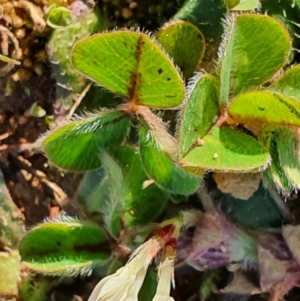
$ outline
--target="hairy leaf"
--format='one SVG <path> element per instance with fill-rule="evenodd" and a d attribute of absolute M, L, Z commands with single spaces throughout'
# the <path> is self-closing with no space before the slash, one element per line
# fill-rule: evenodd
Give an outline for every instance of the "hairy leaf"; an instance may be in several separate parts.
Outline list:
<path fill-rule="evenodd" d="M 235 122 L 240 123 L 271 123 L 285 125 L 300 126 L 300 102 L 299 102 L 280 93 L 269 91 L 251 91 L 238 95 L 230 104 L 228 110 L 230 117 L 234 119 Z"/>
<path fill-rule="evenodd" d="M 124 206 L 124 224 L 128 227 L 136 225 L 142 225 L 153 221 L 163 212 L 166 207 L 169 196 L 169 193 L 160 188 L 153 182 L 150 181 L 142 167 L 142 161 L 138 150 L 128 147 L 123 147 L 112 150 L 114 156 L 121 167 L 124 175 L 124 184 L 122 190 L 121 199 Z"/>
<path fill-rule="evenodd" d="M 244 14 L 240 15 L 230 15 L 227 20 L 226 29 L 225 40 L 220 50 L 221 55 L 220 59 L 221 71 L 220 75 L 221 81 L 220 103 L 224 106 L 227 104 L 230 92 L 236 95 L 254 86 L 260 85 L 272 77 L 276 71 L 282 67 L 286 61 L 290 51 L 290 38 L 288 32 L 279 21 L 274 18 L 265 15 Z"/>
<path fill-rule="evenodd" d="M 101 150 L 106 149 L 114 145 L 121 143 L 127 134 L 129 129 L 129 117 L 118 111 L 107 111 L 94 116 L 75 120 L 48 133 L 41 141 L 42 147 L 49 159 L 58 166 L 64 169 L 76 171 L 81 171 L 99 168 L 101 164 L 100 156 Z"/>
<path fill-rule="evenodd" d="M 139 110 L 139 118 L 141 123 L 145 124 L 150 131 L 157 146 L 160 150 L 168 155 L 172 159 L 176 160 L 177 152 L 177 141 L 173 136 L 169 134 L 167 129 L 165 125 L 161 119 L 156 115 L 147 107 L 141 107 Z"/>
<path fill-rule="evenodd" d="M 181 20 L 187 21 L 198 27 L 203 34 L 205 39 L 206 48 L 204 57 L 201 63 L 201 67 L 205 69 L 206 71 L 211 72 L 215 69 L 215 61 L 217 57 L 218 48 L 221 41 L 221 38 L 223 31 L 222 21 L 226 12 L 226 8 L 222 1 L 218 0 L 186 0 L 175 16 L 171 19 L 174 21 Z"/>
<path fill-rule="evenodd" d="M 218 113 L 218 84 L 213 76 L 206 74 L 201 74 L 194 78 L 191 82 L 188 88 L 191 92 L 187 97 L 186 104 L 181 113 L 180 124 L 178 135 L 178 144 L 180 156 L 184 156 L 191 147 L 202 142 L 201 141 L 216 120 Z"/>
<path fill-rule="evenodd" d="M 198 177 L 187 173 L 180 169 L 166 154 L 161 151 L 153 138 L 152 133 L 146 127 L 142 126 L 140 129 L 140 152 L 142 160 L 145 170 L 149 177 L 155 181 L 158 185 L 167 190 L 171 192 L 183 195 L 188 195 L 194 192 L 198 187 L 199 189 L 201 179 Z"/>
<path fill-rule="evenodd" d="M 300 65 L 296 65 L 287 71 L 277 80 L 272 84 L 271 89 L 279 92 L 296 100 L 300 103 Z"/>
<path fill-rule="evenodd" d="M 274 186 L 276 187 L 286 194 L 290 194 L 292 187 L 282 168 L 279 158 L 278 149 L 278 142 L 280 135 L 280 127 L 268 126 L 264 126 L 260 134 L 259 139 L 264 145 L 268 150 L 271 156 L 272 160 L 271 165 L 265 170 L 263 174 L 265 183 L 270 186 Z"/>
<path fill-rule="evenodd" d="M 260 3 L 259 0 L 240 0 L 239 3 L 237 3 L 231 7 L 231 9 L 237 11 L 241 11 L 252 10 L 258 7 Z M 234 0 L 228 0 L 234 2 Z"/>
<path fill-rule="evenodd" d="M 223 0 L 224 3 L 228 9 L 231 9 L 238 5 L 240 2 L 240 0 Z"/>
<path fill-rule="evenodd" d="M 102 164 L 102 168 L 97 170 L 89 171 L 86 173 L 77 191 L 77 200 L 83 207 L 85 211 L 87 211 L 91 218 L 99 223 L 103 223 L 108 231 L 114 236 L 118 236 L 121 227 L 120 223 L 121 221 L 120 216 L 123 201 L 121 195 L 122 187 L 124 182 L 122 171 L 118 165 L 107 153 L 103 152 L 100 157 Z"/>
<path fill-rule="evenodd" d="M 281 127 L 277 143 L 278 149 L 278 153 L 281 166 L 286 176 L 294 188 L 300 189 L 300 156 L 299 133 L 299 129 L 294 129 L 294 131 L 289 129 L 285 127 Z"/>
<path fill-rule="evenodd" d="M 109 258 L 110 254 L 109 246 L 105 232 L 98 226 L 66 217 L 61 218 L 41 224 L 30 230 L 23 239 L 19 248 L 20 254 L 23 260 L 29 267 L 40 273 L 51 275 L 62 275 L 66 276 L 89 274 L 94 263 L 103 262 Z"/>
<path fill-rule="evenodd" d="M 143 33 L 124 30 L 113 32 L 108 32 L 94 35 L 77 43 L 73 49 L 72 54 L 72 61 L 74 66 L 85 75 L 115 93 L 125 97 L 134 104 L 138 104 L 156 108 L 170 108 L 178 106 L 183 101 L 184 95 L 184 83 L 173 63 L 164 52 L 150 37 Z"/>
<path fill-rule="evenodd" d="M 160 29 L 156 35 L 156 38 L 159 42 L 173 59 L 175 64 L 180 68 L 183 74 L 186 79 L 190 78 L 203 57 L 205 48 L 205 43 L 204 38 L 200 30 L 195 26 L 188 22 L 182 21 L 176 21 L 169 24 L 167 24 L 161 29 Z"/>
<path fill-rule="evenodd" d="M 204 170 L 235 172 L 245 172 L 262 170 L 266 168 L 270 161 L 270 156 L 264 147 L 258 142 L 250 136 L 232 129 L 226 126 L 218 127 L 219 126 L 214 126 L 211 131 L 203 139 L 202 145 L 196 146 L 187 153 L 184 157 L 180 159 L 179 163 L 182 168 L 190 172 L 197 174 L 202 174 Z"/>
<path fill-rule="evenodd" d="M 300 0 L 284 0 L 286 1 L 278 0 L 260 0 L 261 4 L 261 13 L 269 15 L 274 17 L 281 21 L 287 29 L 290 35 L 292 44 L 292 51 L 289 56 L 288 63 L 292 62 L 297 54 L 300 46 L 300 41 L 299 37 L 300 33 L 299 21 L 300 9 Z"/>

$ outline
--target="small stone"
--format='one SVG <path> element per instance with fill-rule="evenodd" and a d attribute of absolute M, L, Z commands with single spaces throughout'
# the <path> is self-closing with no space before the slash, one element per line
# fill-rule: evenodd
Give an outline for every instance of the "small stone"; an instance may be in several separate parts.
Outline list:
<path fill-rule="evenodd" d="M 132 9 L 136 8 L 138 5 L 138 3 L 136 2 L 132 2 L 129 4 L 129 8 Z"/>
<path fill-rule="evenodd" d="M 131 9 L 129 8 L 123 8 L 122 11 L 122 17 L 126 19 L 130 19 L 133 15 L 133 13 Z"/>
<path fill-rule="evenodd" d="M 33 64 L 31 59 L 27 58 L 26 57 L 23 61 L 23 66 L 27 68 L 31 68 Z"/>
<path fill-rule="evenodd" d="M 26 34 L 26 29 L 22 27 L 23 28 L 18 28 L 14 30 L 14 33 L 17 38 L 20 39 L 24 38 Z"/>
<path fill-rule="evenodd" d="M 28 122 L 28 118 L 23 115 L 18 118 L 18 123 L 21 125 L 26 124 Z"/>
<path fill-rule="evenodd" d="M 32 177 L 32 174 L 27 171 L 23 169 L 21 169 L 21 173 L 25 179 L 26 181 L 30 181 Z"/>

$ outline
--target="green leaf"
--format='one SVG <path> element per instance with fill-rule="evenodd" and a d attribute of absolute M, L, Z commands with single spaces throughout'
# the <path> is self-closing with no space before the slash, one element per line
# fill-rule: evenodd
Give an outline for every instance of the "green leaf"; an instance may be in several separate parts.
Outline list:
<path fill-rule="evenodd" d="M 224 3 L 228 9 L 231 9 L 238 5 L 240 2 L 240 0 L 223 0 Z"/>
<path fill-rule="evenodd" d="M 254 86 L 259 86 L 270 78 L 285 64 L 291 48 L 289 35 L 287 31 L 279 21 L 271 17 L 264 15 L 243 14 L 241 15 L 230 15 L 228 18 L 226 28 L 227 33 L 224 37 L 228 40 L 224 40 L 220 51 L 222 54 L 220 59 L 221 69 L 220 77 L 221 81 L 220 103 L 224 106 L 227 104 L 230 92 L 236 95 Z"/>
<path fill-rule="evenodd" d="M 25 232 L 25 227 L 21 212 L 19 210 L 12 199 L 6 186 L 4 178 L 1 169 L 0 172 L 0 243 L 8 247 L 13 249 L 17 247 Z"/>
<path fill-rule="evenodd" d="M 258 7 L 260 4 L 259 0 L 238 0 L 240 1 L 232 0 L 225 0 L 225 2 L 230 2 L 231 6 L 231 7 L 226 6 L 232 10 L 239 11 L 241 11 L 252 10 Z"/>
<path fill-rule="evenodd" d="M 261 144 L 256 141 L 253 137 L 237 131 L 225 126 L 220 127 L 214 126 L 211 131 L 203 139 L 202 145 L 196 146 L 183 157 L 180 159 L 179 163 L 182 168 L 190 172 L 197 174 L 202 174 L 204 170 L 235 172 L 247 172 L 261 170 L 267 167 L 270 161 L 270 156 Z"/>
<path fill-rule="evenodd" d="M 21 300 L 40 301 L 45 301 L 45 297 L 48 292 L 52 289 L 57 286 L 61 279 L 57 278 L 47 277 L 33 277 L 27 276 L 29 277 L 22 277 L 22 281 L 19 287 L 19 296 Z M 38 281 L 35 280 L 38 279 Z"/>
<path fill-rule="evenodd" d="M 167 129 L 165 125 L 161 119 L 156 115 L 147 107 L 140 107 L 138 113 L 140 122 L 146 125 L 150 132 L 158 148 L 172 159 L 175 160 L 177 159 L 177 141 L 173 136 L 169 134 Z"/>
<path fill-rule="evenodd" d="M 94 35 L 77 43 L 73 49 L 72 54 L 72 61 L 74 66 L 85 75 L 111 91 L 125 97 L 135 104 L 143 105 L 155 108 L 171 108 L 180 105 L 184 97 L 184 83 L 173 63 L 164 52 L 150 37 L 143 33 L 124 30 L 119 31 L 109 32 Z"/>
<path fill-rule="evenodd" d="M 81 102 L 76 111 L 77 112 L 91 112 L 99 110 L 99 108 L 106 108 L 111 109 L 116 107 L 123 103 L 123 101 L 121 97 L 117 97 L 117 96 L 106 89 L 100 86 L 93 85 L 89 90 L 84 98 Z"/>
<path fill-rule="evenodd" d="M 203 57 L 205 48 L 205 43 L 204 38 L 200 30 L 195 26 L 188 22 L 182 21 L 176 21 L 171 23 L 167 24 L 161 29 L 160 29 L 156 35 L 157 40 L 164 48 L 173 59 L 175 64 L 180 68 L 183 74 L 186 79 L 190 78 Z"/>
<path fill-rule="evenodd" d="M 278 139 L 277 144 L 280 164 L 286 176 L 290 182 L 293 188 L 300 189 L 300 161 L 299 154 L 300 156 L 299 134 L 299 130 L 294 129 L 294 130 L 285 127 L 281 127 L 279 131 Z"/>
<path fill-rule="evenodd" d="M 240 123 L 271 123 L 285 125 L 300 126 L 300 102 L 299 102 L 280 93 L 269 91 L 251 91 L 237 96 L 230 104 L 228 110 L 230 117 L 234 119 L 235 122 Z"/>
<path fill-rule="evenodd" d="M 97 170 L 87 172 L 81 182 L 76 197 L 77 201 L 91 217 L 91 219 L 98 223 L 102 222 L 109 233 L 113 236 L 118 236 L 121 228 L 120 222 L 121 222 L 120 216 L 123 201 L 121 197 L 121 193 L 123 184 L 123 178 L 122 171 L 118 165 L 107 153 L 103 152 L 100 157 L 102 164 L 102 168 Z"/>
<path fill-rule="evenodd" d="M 34 102 L 29 109 L 28 113 L 32 116 L 34 117 L 41 118 L 39 117 L 44 117 L 46 114 L 46 112 L 40 105 L 39 106 L 37 102 Z"/>
<path fill-rule="evenodd" d="M 215 190 L 212 192 L 212 196 L 215 203 L 226 215 L 231 220 L 236 224 L 249 229 L 274 228 L 279 228 L 282 224 L 283 218 L 278 207 L 274 201 L 272 197 L 264 185 L 261 182 L 258 189 L 254 192 L 252 196 L 246 200 L 234 197 L 228 193 L 224 193 L 219 190 Z M 255 214 L 251 213 L 255 212 Z"/>
<path fill-rule="evenodd" d="M 299 0 L 288 0 L 284 1 L 280 0 L 260 0 L 261 4 L 261 13 L 264 14 L 275 17 L 282 22 L 289 32 L 292 42 L 292 51 L 289 56 L 288 63 L 290 63 L 294 61 L 295 56 L 297 56 L 297 52 L 300 46 L 300 40 L 298 37 L 300 33 L 299 21 L 300 9 L 300 4 Z"/>
<path fill-rule="evenodd" d="M 280 189 L 283 193 L 288 194 L 292 191 L 292 187 L 282 168 L 279 157 L 278 148 L 278 143 L 280 135 L 280 127 L 276 127 L 272 125 L 263 127 L 260 133 L 259 139 L 264 145 L 268 150 L 271 155 L 272 160 L 271 164 L 268 169 L 264 171 L 263 175 L 265 183 L 269 186 L 274 186 L 278 189 Z"/>
<path fill-rule="evenodd" d="M 124 182 L 121 197 L 122 202 L 124 206 L 124 213 L 123 217 L 125 226 L 129 227 L 146 224 L 153 221 L 165 210 L 169 196 L 169 193 L 159 188 L 156 184 L 150 181 L 142 167 L 142 161 L 139 152 L 135 149 L 128 147 L 120 147 L 111 151 L 121 167 L 124 175 Z"/>
<path fill-rule="evenodd" d="M 122 142 L 127 134 L 129 129 L 130 122 L 128 116 L 119 111 L 104 111 L 96 115 L 71 121 L 65 125 L 51 131 L 41 140 L 42 147 L 50 160 L 55 164 L 64 169 L 76 171 L 80 171 L 99 168 L 101 166 L 100 153 L 102 149 L 106 149 Z"/>
<path fill-rule="evenodd" d="M 26 265 L 38 272 L 45 274 L 52 275 L 71 276 L 89 274 L 94 264 L 106 261 L 110 255 L 109 244 L 104 230 L 97 226 L 86 222 L 81 222 L 72 218 L 63 216 L 59 218 L 39 225 L 29 231 L 22 241 L 19 248 L 20 254 Z"/>
<path fill-rule="evenodd" d="M 142 286 L 139 292 L 138 296 L 138 300 L 141 301 L 152 301 L 156 291 L 157 283 L 157 274 L 153 269 L 149 268 L 148 270 Z"/>
<path fill-rule="evenodd" d="M 19 253 L 16 251 L 15 251 L 8 252 L 0 252 L 0 294 L 2 298 L 4 294 L 5 295 L 17 295 L 18 293 L 18 284 L 20 281 L 21 264 L 20 257 Z M 2 299 L 6 301 L 6 298 Z"/>
<path fill-rule="evenodd" d="M 212 269 L 214 270 L 209 270 L 203 271 L 202 279 L 201 284 L 199 290 L 200 299 L 201 301 L 205 301 L 209 300 L 209 298 L 214 292 L 214 288 L 219 281 L 223 278 L 221 274 L 223 272 L 219 269 Z"/>
<path fill-rule="evenodd" d="M 226 12 L 225 5 L 219 0 L 186 0 L 175 16 L 172 19 L 172 21 L 182 20 L 187 21 L 198 27 L 203 34 L 205 38 L 206 48 L 204 57 L 201 63 L 201 67 L 205 69 L 208 72 L 212 73 L 216 66 L 215 61 L 217 58 L 218 48 L 221 41 L 221 37 L 223 33 L 222 21 Z"/>
<path fill-rule="evenodd" d="M 193 146 L 201 142 L 201 138 L 203 138 L 216 120 L 218 115 L 218 91 L 219 87 L 215 78 L 208 74 L 199 74 L 197 77 L 193 78 L 189 85 L 188 89 L 190 92 L 187 98 L 186 104 L 181 113 L 179 130 L 178 133 L 178 143 L 179 153 L 181 157 Z"/>
<path fill-rule="evenodd" d="M 21 63 L 18 61 L 10 58 L 4 55 L 0 54 L 0 61 L 4 62 L 8 64 L 20 65 Z"/>
<path fill-rule="evenodd" d="M 300 103 L 300 65 L 295 65 L 297 66 L 294 66 L 283 74 L 283 75 L 272 84 L 271 89 L 279 92 L 296 100 Z"/>
<path fill-rule="evenodd" d="M 54 8 L 49 8 L 50 10 L 48 14 L 47 13 L 46 24 L 52 28 L 59 28 L 64 27 L 68 25 L 72 22 L 72 18 L 71 11 L 65 7 L 52 7 Z"/>
<path fill-rule="evenodd" d="M 188 195 L 196 191 L 197 188 L 199 188 L 201 180 L 200 178 L 189 174 L 180 169 L 168 156 L 159 149 L 155 141 L 151 132 L 145 127 L 141 125 L 140 132 L 140 152 L 142 160 L 145 170 L 149 177 L 155 181 L 157 185 L 173 193 L 184 195 Z"/>

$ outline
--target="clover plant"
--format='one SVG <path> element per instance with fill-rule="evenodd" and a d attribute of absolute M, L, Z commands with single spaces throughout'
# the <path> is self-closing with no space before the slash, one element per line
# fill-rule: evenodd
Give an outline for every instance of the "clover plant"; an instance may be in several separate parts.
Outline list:
<path fill-rule="evenodd" d="M 39 272 L 52 275 L 88 275 L 93 267 L 113 260 L 110 256 L 112 251 L 123 259 L 128 255 L 122 248 L 125 243 L 133 248 L 139 244 L 132 236 L 139 229 L 141 237 L 150 239 L 135 251 L 127 265 L 116 272 L 115 276 L 118 281 L 130 271 L 135 273 L 136 292 L 128 289 L 126 297 L 134 296 L 141 286 L 146 274 L 134 264 L 144 258 L 147 267 L 156 254 L 160 254 L 159 279 L 169 280 L 169 269 L 174 263 L 175 251 L 180 225 L 190 223 L 184 218 L 172 219 L 150 227 L 149 223 L 154 221 L 163 213 L 168 201 L 185 199 L 199 189 L 204 175 L 209 172 L 246 173 L 262 173 L 265 187 L 275 187 L 286 196 L 300 187 L 299 138 L 300 116 L 300 69 L 298 65 L 287 67 L 293 53 L 291 33 L 295 30 L 273 16 L 258 13 L 259 2 L 250 0 L 225 1 L 213 7 L 216 28 L 203 28 L 199 20 L 211 17 L 200 14 L 193 19 L 195 8 L 198 4 L 188 1 L 169 24 L 165 25 L 154 34 L 145 31 L 124 29 L 102 32 L 82 39 L 75 43 L 70 53 L 71 64 L 77 71 L 77 75 L 90 80 L 114 94 L 117 100 L 113 106 L 109 103 L 56 126 L 39 139 L 41 149 L 53 164 L 62 169 L 74 172 L 86 172 L 77 193 L 77 200 L 89 221 L 63 217 L 39 225 L 27 233 L 20 246 L 21 256 L 29 267 Z M 245 259 L 255 263 L 258 255 L 256 241 L 221 217 L 217 219 L 223 228 L 234 233 L 227 240 L 233 239 L 230 253 L 239 245 L 243 245 L 247 256 L 240 252 L 234 260 L 232 253 L 226 257 L 226 263 Z M 112 292 L 115 299 L 107 297 L 110 292 L 104 293 L 111 280 L 111 276 L 97 286 L 90 300 L 115 300 L 120 292 Z M 193 252 L 205 247 L 198 241 L 199 246 L 192 250 L 186 261 L 200 269 L 216 267 L 207 259 L 205 266 L 199 258 L 193 258 Z M 173 300 L 164 294 L 171 288 L 164 288 L 159 280 L 154 300 Z M 210 224 L 215 217 L 206 217 L 201 224 Z M 209 232 L 197 235 L 208 241 Z M 262 9 L 273 5 L 266 1 L 262 1 Z M 218 243 L 224 239 L 222 231 L 216 230 L 220 236 Z M 148 250 L 150 240 L 157 248 Z M 145 260 L 143 251 L 152 253 Z M 218 58 L 213 56 L 218 47 Z M 222 36 L 220 28 L 222 23 L 224 30 Z"/>

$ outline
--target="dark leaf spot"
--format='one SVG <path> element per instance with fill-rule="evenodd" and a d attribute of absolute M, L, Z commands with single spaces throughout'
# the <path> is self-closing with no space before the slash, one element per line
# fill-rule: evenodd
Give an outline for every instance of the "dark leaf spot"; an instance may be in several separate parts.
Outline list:
<path fill-rule="evenodd" d="M 161 74 L 163 71 L 161 68 L 157 70 L 158 74 Z"/>
<path fill-rule="evenodd" d="M 258 107 L 258 108 L 260 111 L 264 111 L 266 109 L 262 107 Z"/>
<path fill-rule="evenodd" d="M 168 78 L 167 77 L 167 81 L 170 81 L 172 79 Z"/>

